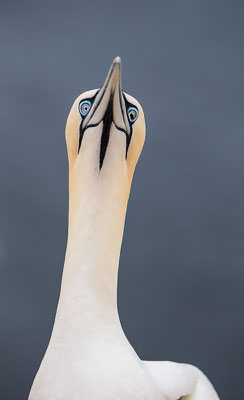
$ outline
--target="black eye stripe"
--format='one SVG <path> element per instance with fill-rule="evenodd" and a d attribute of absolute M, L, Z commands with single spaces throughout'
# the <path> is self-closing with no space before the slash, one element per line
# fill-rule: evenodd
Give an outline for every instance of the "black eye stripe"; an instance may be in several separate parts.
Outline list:
<path fill-rule="evenodd" d="M 137 111 L 137 115 L 139 115 L 139 111 L 137 107 L 133 104 L 128 101 L 124 93 L 123 92 L 123 96 L 125 103 L 127 113 L 130 108 L 137 110 L 135 111 Z M 129 122 L 131 124 L 133 124 L 133 122 L 131 123 L 130 119 Z"/>
<path fill-rule="evenodd" d="M 127 115 L 126 117 L 128 120 L 130 128 L 130 132 L 127 133 L 126 138 L 126 158 L 127 156 L 128 150 L 130 143 L 132 135 L 132 126 L 134 122 L 135 121 L 131 122 Z M 139 116 L 139 112 L 136 106 L 129 102 L 126 97 L 123 91 L 123 97 L 125 104 L 126 111 L 127 113 L 130 107 L 131 107 L 136 109 Z"/>
<path fill-rule="evenodd" d="M 82 118 L 79 129 L 79 136 L 78 153 L 79 153 L 83 136 L 84 135 L 83 122 L 86 117 L 87 116 L 82 116 L 80 109 L 81 103 L 87 100 L 92 103 L 91 104 L 90 110 L 91 109 L 95 99 L 100 90 L 97 90 L 97 91 L 93 97 L 89 98 L 85 98 L 80 101 L 79 104 L 78 108 L 81 116 Z"/>

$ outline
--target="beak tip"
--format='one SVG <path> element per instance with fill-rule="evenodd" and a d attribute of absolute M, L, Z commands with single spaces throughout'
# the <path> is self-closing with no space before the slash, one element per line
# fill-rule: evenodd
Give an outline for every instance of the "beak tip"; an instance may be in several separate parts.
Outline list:
<path fill-rule="evenodd" d="M 119 64 L 117 65 L 121 65 L 121 59 L 118 55 L 114 60 L 113 63 L 114 65 Z"/>

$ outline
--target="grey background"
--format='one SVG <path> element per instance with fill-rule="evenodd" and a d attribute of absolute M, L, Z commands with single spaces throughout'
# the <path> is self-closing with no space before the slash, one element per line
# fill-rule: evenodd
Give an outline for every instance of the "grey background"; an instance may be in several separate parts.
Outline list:
<path fill-rule="evenodd" d="M 243 399 L 244 318 L 243 313 L 244 252 L 243 247 L 244 221 L 243 152 L 244 148 L 243 83 L 244 68 L 243 45 L 243 19 L 244 3 L 240 1 L 113 1 L 1 1 L 0 34 L 1 39 L 0 100 L 1 133 L 0 140 L 0 179 L 1 185 L 0 208 L 0 252 L 1 368 L 0 400 L 25 400 L 48 342 L 58 299 L 67 233 L 68 175 L 64 133 L 65 122 L 73 100 L 83 91 L 100 86 L 114 57 L 120 54 L 123 65 L 123 86 L 125 91 L 135 96 L 143 105 L 147 123 L 147 139 L 134 179 L 129 205 L 121 258 L 119 281 L 119 310 L 125 332 L 138 353 L 144 359 L 165 359 L 192 363 L 200 367 L 211 379 L 223 400 Z"/>

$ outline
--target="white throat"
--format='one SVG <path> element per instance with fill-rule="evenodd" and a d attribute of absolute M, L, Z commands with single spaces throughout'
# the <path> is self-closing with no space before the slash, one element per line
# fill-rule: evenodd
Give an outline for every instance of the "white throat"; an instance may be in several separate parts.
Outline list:
<path fill-rule="evenodd" d="M 70 180 L 70 203 L 68 240 L 59 303 L 54 327 L 53 336 L 57 334 L 63 336 L 75 335 L 78 339 L 99 335 L 109 329 L 110 335 L 114 328 L 117 333 L 122 329 L 120 325 L 117 308 L 117 281 L 119 260 L 128 196 L 128 181 L 126 163 L 118 163 L 118 170 L 110 171 L 111 163 L 105 163 L 101 171 L 95 169 L 88 181 L 82 183 L 82 175 L 79 163 Z"/>

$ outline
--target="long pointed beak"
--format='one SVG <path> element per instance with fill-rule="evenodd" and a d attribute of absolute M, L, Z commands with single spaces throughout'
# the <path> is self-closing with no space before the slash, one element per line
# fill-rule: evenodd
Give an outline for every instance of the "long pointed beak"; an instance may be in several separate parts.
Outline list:
<path fill-rule="evenodd" d="M 121 61 L 119 57 L 116 57 L 113 62 L 103 85 L 96 96 L 91 109 L 89 113 L 83 122 L 82 127 L 84 129 L 93 126 L 97 125 L 103 120 L 107 110 L 110 104 L 112 107 L 112 119 L 118 129 L 122 130 L 126 133 L 129 132 L 129 125 L 126 114 L 126 110 L 125 103 L 121 86 Z"/>

